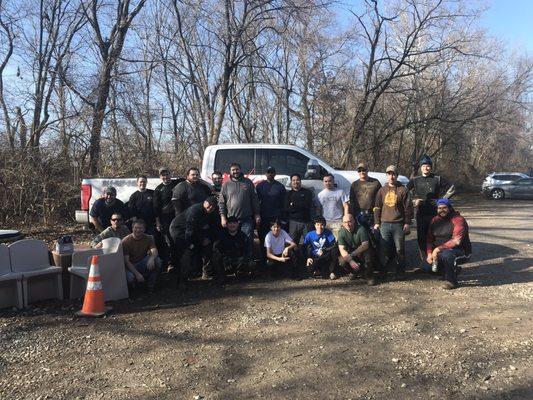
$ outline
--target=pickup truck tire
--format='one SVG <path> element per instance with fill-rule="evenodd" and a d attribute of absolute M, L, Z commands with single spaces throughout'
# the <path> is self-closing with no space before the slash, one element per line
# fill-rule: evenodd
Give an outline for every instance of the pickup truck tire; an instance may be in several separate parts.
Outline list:
<path fill-rule="evenodd" d="M 490 195 L 491 199 L 496 200 L 502 200 L 505 198 L 505 194 L 503 190 L 498 188 L 491 190 Z"/>

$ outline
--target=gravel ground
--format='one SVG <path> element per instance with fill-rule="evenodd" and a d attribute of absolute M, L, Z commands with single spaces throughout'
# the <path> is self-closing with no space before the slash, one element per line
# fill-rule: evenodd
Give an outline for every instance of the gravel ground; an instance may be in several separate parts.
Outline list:
<path fill-rule="evenodd" d="M 478 198 L 457 206 L 469 222 L 474 249 L 473 261 L 464 267 L 459 290 L 441 291 L 441 282 L 434 277 L 409 274 L 407 280 L 368 287 L 362 281 L 336 280 L 273 281 L 259 279 L 248 282 L 233 282 L 221 288 L 200 281 L 192 283 L 186 292 L 180 293 L 169 284 L 154 295 L 139 294 L 127 301 L 115 302 L 112 314 L 99 320 L 76 319 L 72 314 L 81 307 L 79 302 L 41 302 L 22 312 L 3 310 L 0 314 L 0 399 L 256 399 L 533 399 L 532 279 L 533 263 L 533 201 L 493 202 Z M 412 236 L 408 244 L 409 259 L 415 260 L 415 244 Z"/>

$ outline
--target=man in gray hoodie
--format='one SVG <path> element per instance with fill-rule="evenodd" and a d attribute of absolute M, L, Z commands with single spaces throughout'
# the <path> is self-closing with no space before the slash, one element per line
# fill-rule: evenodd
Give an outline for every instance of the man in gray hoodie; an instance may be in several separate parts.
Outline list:
<path fill-rule="evenodd" d="M 227 218 L 233 216 L 238 219 L 242 232 L 247 236 L 249 243 L 253 244 L 254 219 L 257 226 L 261 223 L 259 201 L 253 182 L 249 179 L 243 176 L 240 165 L 233 162 L 230 166 L 230 179 L 223 184 L 219 196 L 219 207 L 221 218 L 221 224 L 224 229 L 227 225 Z"/>

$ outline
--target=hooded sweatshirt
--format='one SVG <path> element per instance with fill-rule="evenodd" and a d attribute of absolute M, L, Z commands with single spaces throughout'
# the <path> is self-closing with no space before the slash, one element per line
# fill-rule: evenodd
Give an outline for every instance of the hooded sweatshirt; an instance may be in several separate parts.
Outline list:
<path fill-rule="evenodd" d="M 456 211 L 451 209 L 449 214 L 444 218 L 438 215 L 434 217 L 431 221 L 427 236 L 427 240 L 426 251 L 428 255 L 432 253 L 433 249 L 437 247 L 441 250 L 452 249 L 460 249 L 464 250 L 465 254 L 471 254 L 471 244 L 469 236 L 469 228 L 465 219 Z"/>

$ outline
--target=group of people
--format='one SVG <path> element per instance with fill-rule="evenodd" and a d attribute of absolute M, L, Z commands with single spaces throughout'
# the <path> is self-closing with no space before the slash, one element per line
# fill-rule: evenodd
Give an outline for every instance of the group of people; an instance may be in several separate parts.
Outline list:
<path fill-rule="evenodd" d="M 203 181 L 197 168 L 189 168 L 185 179 L 172 179 L 170 170 L 164 166 L 158 170 L 161 182 L 154 190 L 147 189 L 147 176 L 137 176 L 137 189 L 126 204 L 116 198 L 116 188 L 107 187 L 102 198 L 96 201 L 90 211 L 90 219 L 99 233 L 91 244 L 96 247 L 107 237 L 122 238 L 128 282 L 132 285 L 145 285 L 148 290 L 153 291 L 161 272 L 175 273 L 181 287 L 187 279 L 196 276 L 223 281 L 229 273 L 239 278 L 249 276 L 261 268 L 274 277 L 289 275 L 296 280 L 309 276 L 334 279 L 346 274 L 355 279 L 362 275 L 371 286 L 386 280 L 389 263 L 395 265 L 395 280 L 405 278 L 405 236 L 409 234 L 412 217 L 416 216 L 420 266 L 415 273 L 442 273 L 445 289 L 457 288 L 458 261 L 470 256 L 471 250 L 467 222 L 453 207 L 451 199 L 456 189 L 439 176 L 432 173 L 432 160 L 425 155 L 420 161 L 421 175 L 411 179 L 406 186 L 399 182 L 397 168 L 392 165 L 386 168 L 387 182 L 383 187 L 378 180 L 369 176 L 367 164 L 361 162 L 357 167 L 359 178 L 351 185 L 349 193 L 336 187 L 334 176 L 326 173 L 322 178 L 324 188 L 315 196 L 313 191 L 302 186 L 302 177 L 297 173 L 290 175 L 290 190 L 277 180 L 275 167 L 268 167 L 265 172 L 266 179 L 256 185 L 243 174 L 239 163 L 231 163 L 227 178 L 219 170 L 211 174 L 212 185 Z M 254 230 L 257 230 L 261 250 L 256 259 L 253 255 Z"/>

